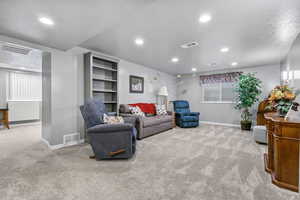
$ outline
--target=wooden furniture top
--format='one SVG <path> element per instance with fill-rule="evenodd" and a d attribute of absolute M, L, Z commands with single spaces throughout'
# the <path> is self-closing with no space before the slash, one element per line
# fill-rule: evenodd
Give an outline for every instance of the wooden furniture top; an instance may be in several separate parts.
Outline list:
<path fill-rule="evenodd" d="M 282 117 L 280 117 L 277 113 L 273 112 L 269 113 L 265 113 L 264 116 L 267 120 L 270 120 L 276 123 L 278 123 L 284 125 L 294 125 L 295 127 L 299 127 L 300 129 L 300 120 L 291 119 L 287 118 L 286 120 Z"/>
<path fill-rule="evenodd" d="M 0 111 L 8 111 L 8 108 L 0 108 Z"/>
<path fill-rule="evenodd" d="M 258 106 L 257 115 L 256 124 L 259 125 L 266 125 L 266 120 L 264 116 L 265 113 L 274 112 L 272 109 L 272 111 L 266 110 L 266 108 L 268 104 L 268 100 L 266 99 L 262 101 L 261 101 Z"/>

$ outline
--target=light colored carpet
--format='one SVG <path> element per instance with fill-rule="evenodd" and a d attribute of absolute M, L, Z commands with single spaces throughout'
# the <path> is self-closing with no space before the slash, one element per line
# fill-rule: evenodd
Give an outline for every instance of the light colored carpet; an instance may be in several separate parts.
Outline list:
<path fill-rule="evenodd" d="M 192 129 L 183 129 L 177 128 L 143 140 L 138 142 L 137 156 L 129 160 L 105 161 L 95 161 L 88 158 L 92 151 L 88 145 L 76 146 L 54 151 L 50 151 L 39 139 L 40 126 L 15 127 L 10 131 L 0 130 L 0 200 L 7 200 L 114 200 L 256 200 L 300 200 L 299 194 L 280 189 L 271 184 L 270 176 L 264 171 L 263 162 L 263 154 L 266 148 L 253 142 L 250 132 L 243 132 L 238 129 L 219 126 L 203 125 L 201 127 Z"/>

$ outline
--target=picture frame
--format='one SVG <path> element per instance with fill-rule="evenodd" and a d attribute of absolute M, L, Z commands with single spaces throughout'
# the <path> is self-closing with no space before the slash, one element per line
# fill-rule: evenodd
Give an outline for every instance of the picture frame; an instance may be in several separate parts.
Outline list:
<path fill-rule="evenodd" d="M 129 81 L 129 92 L 132 93 L 144 93 L 144 78 L 142 77 L 131 75 L 130 74 Z"/>

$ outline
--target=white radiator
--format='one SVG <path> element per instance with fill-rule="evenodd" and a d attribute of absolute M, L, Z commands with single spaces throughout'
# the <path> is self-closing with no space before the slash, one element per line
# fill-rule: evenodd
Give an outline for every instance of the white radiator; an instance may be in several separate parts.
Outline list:
<path fill-rule="evenodd" d="M 9 117 L 9 121 L 12 122 L 20 121 L 33 120 L 40 120 L 40 109 L 41 101 L 8 101 Z"/>

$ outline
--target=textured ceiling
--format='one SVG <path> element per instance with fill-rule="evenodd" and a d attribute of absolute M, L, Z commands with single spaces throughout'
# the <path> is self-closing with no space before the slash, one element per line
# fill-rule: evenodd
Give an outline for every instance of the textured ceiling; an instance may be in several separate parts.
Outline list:
<path fill-rule="evenodd" d="M 234 61 L 239 63 L 238 67 L 245 67 L 258 65 L 278 63 L 287 53 L 293 41 L 300 31 L 300 0 L 228 0 L 224 1 L 216 0 L 166 0 L 162 1 L 154 0 L 85 0 L 55 0 L 49 1 L 27 0 L 20 1 L 14 0 L 1 0 L 0 5 L 0 34 L 3 34 L 61 49 L 66 50 L 78 45 L 84 47 L 113 55 L 140 64 L 174 74 L 191 73 L 191 68 L 197 68 L 198 71 L 202 71 L 231 68 L 230 64 Z M 39 23 L 37 18 L 41 16 L 51 17 L 55 22 L 54 27 L 47 27 Z M 202 13 L 211 13 L 212 19 L 208 24 L 199 24 L 198 19 Z M 182 49 L 179 45 L 193 41 L 199 42 L 199 46 L 189 49 Z M 144 37 L 145 43 L 143 47 L 136 47 L 133 40 L 137 37 Z M 229 47 L 230 51 L 222 54 L 219 49 L 225 46 Z M 175 56 L 180 59 L 177 64 L 171 63 L 170 59 Z M 216 63 L 216 66 L 211 66 L 211 63 Z"/>

